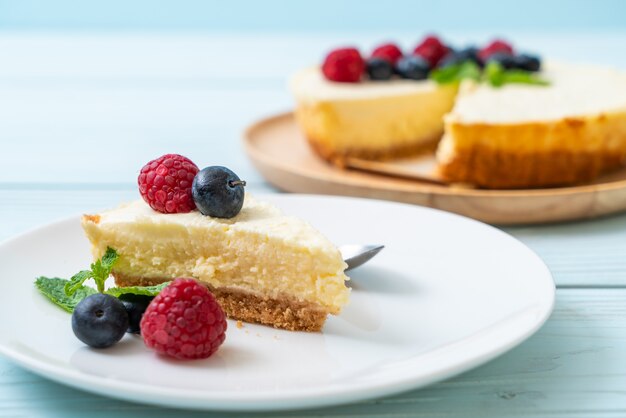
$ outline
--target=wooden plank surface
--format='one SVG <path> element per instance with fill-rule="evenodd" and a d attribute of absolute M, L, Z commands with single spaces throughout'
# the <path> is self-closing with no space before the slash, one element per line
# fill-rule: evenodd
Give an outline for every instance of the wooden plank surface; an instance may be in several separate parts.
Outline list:
<path fill-rule="evenodd" d="M 169 151 L 187 154 L 202 165 L 221 164 L 230 166 L 249 181 L 249 190 L 254 193 L 273 192 L 241 152 L 240 129 L 258 117 L 290 109 L 291 99 L 285 87 L 286 75 L 305 65 L 314 64 L 331 45 L 355 44 L 368 48 L 383 37 L 397 39 L 408 46 L 415 40 L 415 33 L 346 33 L 288 36 L 283 35 L 237 36 L 230 34 L 37 34 L 4 32 L 0 39 L 0 240 L 56 219 L 105 207 L 137 197 L 134 184 L 139 163 Z M 555 313 L 538 334 L 506 355 L 472 372 L 423 390 L 337 408 L 286 413 L 281 416 L 390 417 L 428 416 L 451 417 L 626 417 L 626 288 L 626 214 L 592 221 L 505 229 L 535 250 L 549 265 L 559 286 Z M 222 416 L 224 414 L 188 413 L 121 402 L 76 391 L 41 379 L 0 358 L 0 416 L 105 417 Z M 626 55 L 615 53 L 626 47 L 626 32 L 587 34 L 509 33 L 521 46 L 559 59 L 586 60 L 626 68 Z M 491 34 L 479 33 L 448 34 L 453 41 L 486 40 Z"/>

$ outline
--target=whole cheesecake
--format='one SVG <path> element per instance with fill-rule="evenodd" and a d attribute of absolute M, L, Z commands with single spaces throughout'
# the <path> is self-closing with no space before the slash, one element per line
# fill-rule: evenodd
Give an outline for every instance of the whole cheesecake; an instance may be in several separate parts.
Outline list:
<path fill-rule="evenodd" d="M 563 186 L 587 182 L 626 165 L 626 74 L 611 69 L 573 64 L 542 63 L 538 56 L 517 51 L 506 41 L 494 40 L 482 48 L 454 49 L 435 36 L 428 36 L 411 52 L 405 53 L 392 43 L 376 48 L 367 58 L 354 48 L 342 48 L 331 51 L 320 67 L 304 69 L 291 78 L 290 86 L 296 100 L 296 116 L 298 124 L 314 150 L 324 159 L 341 166 L 351 157 L 375 160 L 412 155 L 438 143 L 436 157 L 438 174 L 446 183 L 462 183 L 477 187 L 506 189 Z"/>
<path fill-rule="evenodd" d="M 297 218 L 287 216 L 275 207 L 246 195 L 242 210 L 234 218 L 224 219 L 205 216 L 196 211 L 176 214 L 165 214 L 154 211 L 143 201 L 135 201 L 107 211 L 82 217 L 82 226 L 91 244 L 94 258 L 100 258 L 109 246 L 121 255 L 112 272 L 118 286 L 153 285 L 179 277 L 194 277 L 207 285 L 229 317 L 291 330 L 319 331 L 323 326 L 328 314 L 338 314 L 349 299 L 349 290 L 346 286 L 345 264 L 337 248 L 309 224 Z"/>
<path fill-rule="evenodd" d="M 464 82 L 453 109 L 445 118 L 445 134 L 437 152 L 439 172 L 449 182 L 469 183 L 486 188 L 516 188 L 558 186 L 589 181 L 599 175 L 623 166 L 626 160 L 626 74 L 614 70 L 590 66 L 548 63 L 540 75 L 550 83 L 546 86 L 511 84 L 496 88 L 483 83 Z"/>
<path fill-rule="evenodd" d="M 386 81 L 363 81 L 359 83 L 341 83 L 327 80 L 320 69 L 316 67 L 302 70 L 292 77 L 289 84 L 297 103 L 296 118 L 308 141 L 321 157 L 340 166 L 346 158 L 353 157 L 369 159 L 383 159 L 410 155 L 434 148 L 443 133 L 443 116 L 451 110 L 457 90 L 456 85 L 441 86 L 430 80 L 415 80 L 397 79 Z"/>

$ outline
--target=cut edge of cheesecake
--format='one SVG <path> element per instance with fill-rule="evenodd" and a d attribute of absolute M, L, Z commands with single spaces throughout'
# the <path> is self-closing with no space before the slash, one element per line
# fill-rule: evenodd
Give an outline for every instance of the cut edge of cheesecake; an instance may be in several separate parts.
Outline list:
<path fill-rule="evenodd" d="M 338 314 L 347 302 L 350 290 L 344 283 L 348 278 L 344 272 L 346 266 L 338 250 L 320 233 L 307 223 L 297 218 L 285 216 L 276 208 L 246 195 L 244 208 L 238 217 L 226 220 L 207 217 L 195 212 L 188 214 L 157 214 L 142 201 L 136 201 L 112 210 L 82 216 L 82 226 L 91 244 L 94 259 L 101 257 L 106 247 L 110 246 L 118 251 L 120 258 L 112 273 L 118 287 L 139 286 L 159 284 L 177 277 L 192 277 L 206 285 L 216 298 L 229 318 L 258 323 L 288 330 L 309 331 L 321 331 L 328 314 Z M 196 240 L 196 244 L 184 246 L 192 238 Z M 245 245 L 236 245 L 238 240 L 248 240 Z M 279 259 L 282 251 L 286 251 L 284 261 Z M 293 228 L 293 238 L 285 229 Z M 275 256 L 271 259 L 267 258 L 268 251 Z"/>
<path fill-rule="evenodd" d="M 434 150 L 443 133 L 443 116 L 452 108 L 457 89 L 456 85 L 441 86 L 430 80 L 408 80 L 400 79 L 383 82 L 366 81 L 358 84 L 331 82 L 325 79 L 318 68 L 307 68 L 296 73 L 291 79 L 289 84 L 297 103 L 295 114 L 297 122 L 312 149 L 325 160 L 339 166 L 345 166 L 346 159 L 353 158 L 372 160 L 383 160 L 416 155 Z"/>

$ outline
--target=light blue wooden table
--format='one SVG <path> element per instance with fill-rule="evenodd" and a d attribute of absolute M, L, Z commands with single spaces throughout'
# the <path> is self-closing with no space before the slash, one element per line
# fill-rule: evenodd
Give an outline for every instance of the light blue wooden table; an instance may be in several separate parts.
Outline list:
<path fill-rule="evenodd" d="M 58 218 L 110 206 L 137 196 L 134 181 L 140 164 L 166 152 L 186 154 L 200 165 L 221 164 L 232 168 L 248 181 L 252 193 L 275 192 L 249 164 L 239 144 L 243 126 L 259 117 L 291 108 L 291 100 L 285 88 L 285 76 L 298 68 L 315 62 L 327 47 L 348 42 L 370 47 L 381 36 L 373 34 L 341 33 L 322 36 L 249 36 L 187 34 L 169 35 L 78 35 L 5 33 L 0 36 L 0 240 Z M 558 286 L 556 308 L 547 324 L 525 343 L 487 365 L 453 379 L 422 390 L 337 408 L 286 413 L 280 416 L 389 417 L 427 416 L 446 417 L 626 417 L 626 214 L 609 218 L 557 225 L 504 228 L 536 251 L 550 267 Z M 85 393 L 46 381 L 0 358 L 0 416 L 104 417 L 219 416 L 224 414 L 182 412 L 123 402 Z M 585 34 L 511 34 L 519 45 L 562 59 L 586 59 L 626 68 L 626 56 L 615 51 L 626 51 L 626 33 Z M 466 34 L 449 38 L 483 40 L 487 33 Z M 413 36 L 399 33 L 390 36 L 411 43 Z"/>

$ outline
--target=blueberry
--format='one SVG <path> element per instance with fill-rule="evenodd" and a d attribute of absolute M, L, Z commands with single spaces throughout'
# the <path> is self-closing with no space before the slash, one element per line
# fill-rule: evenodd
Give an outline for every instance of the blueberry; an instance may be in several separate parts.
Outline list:
<path fill-rule="evenodd" d="M 119 298 L 125 308 L 129 318 L 129 325 L 126 332 L 138 334 L 140 333 L 140 322 L 143 314 L 153 298 L 153 296 L 129 294 L 122 294 Z"/>
<path fill-rule="evenodd" d="M 533 55 L 525 54 L 521 54 L 515 57 L 515 67 L 522 70 L 534 72 L 539 71 L 541 66 L 541 62 L 539 57 Z"/>
<path fill-rule="evenodd" d="M 368 75 L 371 80 L 388 80 L 392 77 L 393 73 L 393 67 L 391 63 L 387 60 L 382 58 L 376 57 L 372 57 L 366 61 L 366 70 Z"/>
<path fill-rule="evenodd" d="M 226 167 L 218 166 L 212 166 L 203 169 L 196 174 L 192 184 L 192 193 L 194 201 L 197 207 L 203 215 L 221 218 L 231 218 L 237 215 L 243 206 L 245 181 L 241 181 L 237 175 Z"/>
<path fill-rule="evenodd" d="M 492 62 L 496 62 L 500 64 L 505 70 L 516 68 L 516 61 L 514 56 L 506 52 L 496 52 L 492 54 L 487 58 L 487 63 Z"/>
<path fill-rule="evenodd" d="M 460 60 L 465 61 L 469 60 L 474 62 L 482 67 L 482 61 L 479 56 L 479 48 L 471 46 L 458 51 L 456 53 Z"/>
<path fill-rule="evenodd" d="M 430 70 L 429 63 L 423 57 L 413 55 L 403 57 L 397 62 L 395 70 L 398 75 L 405 79 L 420 80 L 426 79 Z"/>
<path fill-rule="evenodd" d="M 482 63 L 478 56 L 478 48 L 474 47 L 468 47 L 463 49 L 455 51 L 450 52 L 439 62 L 438 67 L 443 68 L 452 65 L 456 65 L 462 63 L 466 61 L 472 61 L 480 66 Z"/>
<path fill-rule="evenodd" d="M 72 315 L 72 329 L 77 338 L 89 346 L 96 348 L 106 348 L 111 346 L 118 342 L 124 335 L 129 325 L 129 317 L 123 304 L 117 298 L 104 294 L 98 293 L 89 296 L 81 301 L 76 307 Z"/>

